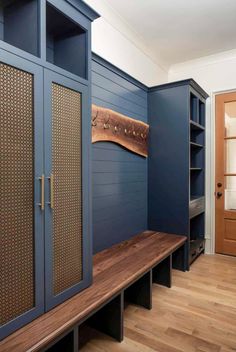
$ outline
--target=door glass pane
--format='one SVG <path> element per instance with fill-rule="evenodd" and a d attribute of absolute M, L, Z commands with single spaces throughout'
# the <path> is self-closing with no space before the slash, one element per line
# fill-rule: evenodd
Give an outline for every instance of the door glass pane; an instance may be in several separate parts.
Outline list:
<path fill-rule="evenodd" d="M 236 177 L 234 176 L 228 176 L 226 177 L 225 188 L 225 209 L 228 210 L 236 210 Z"/>
<path fill-rule="evenodd" d="M 236 101 L 232 102 L 225 103 L 225 137 L 236 137 Z"/>
<path fill-rule="evenodd" d="M 236 139 L 229 139 L 225 141 L 226 145 L 226 173 L 232 173 L 236 174 Z"/>
<path fill-rule="evenodd" d="M 75 91 L 54 83 L 52 87 L 52 169 L 54 176 L 54 193 L 55 197 L 54 201 L 53 220 L 53 250 L 54 254 L 53 265 L 53 283 L 54 295 L 58 294 L 82 281 L 82 189 L 81 170 L 81 94 Z"/>
<path fill-rule="evenodd" d="M 34 307 L 34 137 L 33 114 L 33 75 L 4 64 L 0 63 L 0 246 L 1 250 L 0 261 L 0 325 L 3 325 Z"/>

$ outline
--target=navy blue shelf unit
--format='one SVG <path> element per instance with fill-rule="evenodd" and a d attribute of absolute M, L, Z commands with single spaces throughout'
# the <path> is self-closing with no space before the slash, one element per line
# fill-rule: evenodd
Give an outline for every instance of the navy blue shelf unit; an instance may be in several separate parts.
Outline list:
<path fill-rule="evenodd" d="M 148 114 L 150 127 L 148 181 L 148 229 L 185 235 L 188 239 L 185 250 L 186 266 L 187 271 L 190 264 L 204 249 L 205 225 L 205 130 L 205 104 L 208 94 L 192 79 L 152 87 L 148 92 Z"/>
<path fill-rule="evenodd" d="M 0 126 L 1 147 L 0 168 L 0 191 L 1 233 L 3 244 L 1 248 L 1 284 L 4 288 L 0 302 L 0 340 L 19 328 L 91 284 L 92 276 L 91 171 L 91 156 L 91 24 L 99 15 L 81 0 L 3 0 L 0 4 L 0 97 L 1 103 Z"/>

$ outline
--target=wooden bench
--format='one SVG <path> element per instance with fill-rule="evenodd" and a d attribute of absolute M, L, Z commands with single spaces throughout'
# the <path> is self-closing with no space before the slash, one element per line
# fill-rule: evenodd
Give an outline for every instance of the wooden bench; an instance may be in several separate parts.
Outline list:
<path fill-rule="evenodd" d="M 35 320 L 3 340 L 0 344 L 0 352 L 51 351 L 66 351 L 77 352 L 81 324 L 85 322 L 113 337 L 119 341 L 123 340 L 123 313 L 124 299 L 149 309 L 152 307 L 152 282 L 170 287 L 172 267 L 185 271 L 185 253 L 186 237 L 148 231 L 141 234 L 101 252 L 94 256 L 94 276 L 93 285 Z"/>

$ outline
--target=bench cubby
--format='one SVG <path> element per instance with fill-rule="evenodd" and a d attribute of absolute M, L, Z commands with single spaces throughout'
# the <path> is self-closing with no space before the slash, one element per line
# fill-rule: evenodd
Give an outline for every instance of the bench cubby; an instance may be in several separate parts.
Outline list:
<path fill-rule="evenodd" d="M 92 327 L 106 334 L 120 342 L 123 340 L 124 332 L 123 334 L 124 326 L 123 320 L 124 320 L 123 314 L 124 308 L 124 293 L 122 292 L 107 303 L 87 320 L 86 323 Z"/>
<path fill-rule="evenodd" d="M 75 328 L 68 332 L 62 335 L 56 342 L 52 342 L 51 345 L 51 347 L 49 347 L 43 350 L 42 352 L 78 352 L 79 348 L 78 328 L 77 325 Z"/>
<path fill-rule="evenodd" d="M 17 346 L 17 352 L 24 352 L 28 350 L 53 352 L 58 351 L 73 352 L 78 351 L 78 344 L 84 339 L 83 332 L 83 326 L 87 325 L 108 335 L 120 342 L 123 338 L 124 320 L 123 316 L 125 303 L 131 303 L 148 309 L 152 309 L 152 284 L 156 283 L 170 287 L 172 266 L 184 271 L 186 237 L 151 231 L 146 231 L 130 239 L 98 253 L 94 256 L 93 277 L 93 284 L 86 289 L 50 311 L 16 332 L 4 340 L 1 347 L 4 352 L 12 352 Z"/>
<path fill-rule="evenodd" d="M 143 307 L 147 309 L 151 309 L 152 307 L 152 270 L 150 270 L 126 289 L 125 288 L 124 295 L 126 301 Z"/>
<path fill-rule="evenodd" d="M 152 277 L 153 275 L 153 283 L 159 284 L 170 288 L 172 283 L 172 255 L 170 255 L 153 268 L 152 273 L 153 271 Z"/>

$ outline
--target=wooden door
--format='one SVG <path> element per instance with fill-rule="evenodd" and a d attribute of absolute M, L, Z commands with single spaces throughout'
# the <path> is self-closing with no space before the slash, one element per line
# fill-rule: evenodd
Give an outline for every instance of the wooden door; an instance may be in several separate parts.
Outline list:
<path fill-rule="evenodd" d="M 45 129 L 44 133 L 45 147 L 46 204 L 45 213 L 45 263 L 46 311 L 75 294 L 90 284 L 92 275 L 91 226 L 89 192 L 90 192 L 89 151 L 91 147 L 91 139 L 90 130 L 91 122 L 90 108 L 88 104 L 88 88 L 80 83 L 48 70 L 44 70 L 44 107 Z"/>
<path fill-rule="evenodd" d="M 229 255 L 236 255 L 236 93 L 227 93 L 216 96 L 216 179 L 215 192 L 216 222 L 216 252 Z"/>
<path fill-rule="evenodd" d="M 0 246 L 1 250 L 0 261 L 0 340 L 22 326 L 35 318 L 44 311 L 44 262 L 43 247 L 44 243 L 43 232 L 44 202 L 43 165 L 43 113 L 42 104 L 43 82 L 43 69 L 36 65 L 0 49 Z"/>

